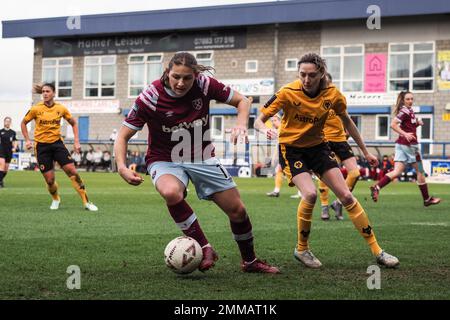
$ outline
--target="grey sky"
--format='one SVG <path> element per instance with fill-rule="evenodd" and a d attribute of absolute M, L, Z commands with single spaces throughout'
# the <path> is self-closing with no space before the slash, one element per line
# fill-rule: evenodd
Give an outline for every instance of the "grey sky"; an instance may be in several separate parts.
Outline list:
<path fill-rule="evenodd" d="M 2 2 L 2 7 L 0 13 L 0 21 L 9 20 L 40 18 L 63 16 L 75 16 L 79 15 L 152 10 L 219 5 L 243 3 L 266 2 L 272 0 L 192 0 L 188 1 L 170 0 L 159 1 L 139 0 L 100 0 L 90 1 L 86 0 L 80 1 L 68 0 L 64 1 L 58 0 L 43 0 L 39 1 L 29 0 L 16 0 L 14 1 Z M 16 38 L 12 39 L 0 39 L 0 101 L 11 100 L 31 100 L 33 45 L 33 40 L 28 38 Z M 0 35 L 1 33 L 1 23 L 0 25 Z"/>

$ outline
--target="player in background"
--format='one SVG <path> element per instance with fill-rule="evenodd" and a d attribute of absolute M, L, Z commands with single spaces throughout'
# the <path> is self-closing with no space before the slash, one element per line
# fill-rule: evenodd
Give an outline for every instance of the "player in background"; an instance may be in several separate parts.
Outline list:
<path fill-rule="evenodd" d="M 283 171 L 279 163 L 278 158 L 279 160 L 278 151 L 278 147 L 277 145 L 274 153 L 272 157 L 272 164 L 275 168 L 275 177 L 274 181 L 275 185 L 273 191 L 271 192 L 266 193 L 267 196 L 272 197 L 279 197 L 280 193 L 280 191 L 283 181 Z M 275 130 L 278 130 L 280 125 L 280 116 L 277 114 L 270 118 L 272 126 Z"/>
<path fill-rule="evenodd" d="M 278 146 L 277 146 L 274 153 L 272 159 L 271 163 L 272 161 L 273 166 L 275 166 L 275 177 L 274 181 L 275 185 L 273 191 L 265 194 L 269 197 L 279 197 L 281 188 L 283 183 L 283 178 L 284 174 L 280 164 L 279 165 L 279 161 Z M 280 116 L 277 114 L 270 119 L 271 120 L 272 128 L 274 128 L 278 130 L 280 126 Z M 289 197 L 294 198 L 301 198 L 301 194 L 299 190 L 296 195 L 292 195 Z"/>
<path fill-rule="evenodd" d="M 4 128 L 0 130 L 0 188 L 4 188 L 4 179 L 8 172 L 10 162 L 11 162 L 13 152 L 16 152 L 18 144 L 16 138 L 16 132 L 10 128 L 12 120 L 11 117 L 4 117 Z"/>
<path fill-rule="evenodd" d="M 85 209 L 91 211 L 97 211 L 98 209 L 94 204 L 89 201 L 84 184 L 75 167 L 74 162 L 62 140 L 60 128 L 62 117 L 72 126 L 74 135 L 74 150 L 80 154 L 81 148 L 79 139 L 77 123 L 66 107 L 59 103 L 54 101 L 55 93 L 55 88 L 53 84 L 47 83 L 46 84 L 34 86 L 34 92 L 42 95 L 42 101 L 31 107 L 21 122 L 21 130 L 26 142 L 26 149 L 32 149 L 33 145 L 29 137 L 27 125 L 30 121 L 35 120 L 34 140 L 34 145 L 36 156 L 40 170 L 45 180 L 49 192 L 52 198 L 51 210 L 55 210 L 59 209 L 61 199 L 58 193 L 58 185 L 55 179 L 54 161 L 58 162 L 62 169 L 69 178 L 74 188 L 80 196 Z"/>
<path fill-rule="evenodd" d="M 255 121 L 255 128 L 265 133 L 268 139 L 279 138 L 280 163 L 289 177 L 290 185 L 295 185 L 303 195 L 297 210 L 298 240 L 293 256 L 309 268 L 319 268 L 322 264 L 313 254 L 309 247 L 309 237 L 311 229 L 312 213 L 317 197 L 316 187 L 311 175 L 312 170 L 336 195 L 348 212 L 353 224 L 367 243 L 377 262 L 387 267 L 396 267 L 399 263 L 398 259 L 382 250 L 378 243 L 366 213 L 356 198 L 352 195 L 340 171 L 338 164 L 323 135 L 323 128 L 330 111 L 333 110 L 341 119 L 345 128 L 353 138 L 372 165 L 377 165 L 378 161 L 367 149 L 355 125 L 348 114 L 345 98 L 334 85 L 330 84 L 326 76 L 326 65 L 324 59 L 316 54 L 310 53 L 301 57 L 298 64 L 299 74 L 299 79 L 281 88 L 261 109 L 261 113 Z M 275 130 L 267 128 L 264 123 L 282 109 L 283 113 L 279 135 Z"/>
<path fill-rule="evenodd" d="M 155 81 L 142 91 L 120 129 L 115 144 L 115 150 L 118 172 L 125 181 L 132 185 L 140 185 L 143 180 L 140 175 L 126 167 L 126 152 L 129 139 L 147 123 L 149 133 L 146 160 L 148 171 L 157 190 L 165 201 L 172 218 L 184 234 L 197 240 L 202 248 L 203 258 L 198 270 L 205 271 L 214 266 L 218 256 L 206 237 L 193 210 L 185 200 L 188 183 L 192 182 L 200 199 L 211 200 L 229 216 L 232 233 L 240 251 L 242 260 L 241 269 L 245 272 L 279 273 L 278 269 L 257 258 L 254 251 L 252 225 L 235 183 L 230 175 L 215 156 L 210 134 L 209 104 L 212 99 L 237 107 L 237 123 L 231 132 L 231 142 L 236 144 L 238 140 L 248 142 L 247 130 L 250 102 L 246 97 L 219 82 L 214 78 L 201 73 L 213 69 L 198 64 L 194 56 L 186 52 L 178 52 L 171 59 L 161 78 Z"/>
<path fill-rule="evenodd" d="M 327 119 L 324 126 L 324 135 L 332 152 L 334 152 L 342 167 L 342 164 L 348 171 L 345 181 L 350 191 L 352 192 L 360 176 L 360 174 L 356 159 L 350 146 L 347 141 L 348 137 L 341 120 L 336 114 L 334 110 L 330 109 Z M 329 189 L 325 183 L 321 180 L 319 180 L 319 193 L 321 204 L 321 220 L 329 220 Z M 335 200 L 330 207 L 335 211 L 335 216 L 337 220 L 343 220 L 342 205 L 339 200 Z M 331 74 L 327 73 L 327 75 L 330 85 L 332 81 Z"/>
<path fill-rule="evenodd" d="M 406 168 L 407 164 L 411 164 L 417 173 L 417 183 L 422 195 L 424 206 L 427 207 L 431 205 L 435 205 L 440 203 L 441 199 L 429 195 L 428 188 L 425 177 L 425 172 L 423 168 L 420 151 L 419 150 L 416 130 L 418 126 L 423 125 L 422 121 L 416 118 L 413 108 L 414 97 L 412 93 L 408 91 L 403 91 L 399 93 L 393 113 L 393 118 L 391 122 L 391 128 L 400 135 L 395 143 L 395 147 L 394 170 L 388 173 L 377 183 L 370 187 L 371 195 L 374 202 L 378 201 L 380 190 L 387 185 L 394 179 L 400 176 Z"/>

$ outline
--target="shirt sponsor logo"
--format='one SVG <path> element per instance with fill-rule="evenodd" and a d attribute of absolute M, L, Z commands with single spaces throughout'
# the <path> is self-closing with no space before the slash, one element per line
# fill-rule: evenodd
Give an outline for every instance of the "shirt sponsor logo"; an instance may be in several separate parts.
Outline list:
<path fill-rule="evenodd" d="M 296 114 L 293 118 L 301 122 L 315 124 L 320 120 L 316 117 L 313 118 L 303 115 Z"/>
<path fill-rule="evenodd" d="M 207 116 L 200 118 L 202 119 L 197 119 L 191 122 L 183 122 L 175 126 L 171 127 L 166 127 L 164 124 L 162 127 L 162 131 L 167 133 L 171 133 L 182 129 L 189 129 L 200 126 L 207 126 L 209 117 L 209 115 L 205 115 Z"/>
<path fill-rule="evenodd" d="M 39 123 L 41 125 L 52 125 L 50 124 L 56 125 L 60 124 L 60 120 L 56 119 L 52 120 L 40 120 Z"/>

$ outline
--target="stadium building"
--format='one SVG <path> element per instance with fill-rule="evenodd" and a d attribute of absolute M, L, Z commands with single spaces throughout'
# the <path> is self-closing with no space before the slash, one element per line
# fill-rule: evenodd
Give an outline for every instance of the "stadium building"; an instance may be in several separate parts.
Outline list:
<path fill-rule="evenodd" d="M 425 124 L 418 132 L 424 156 L 439 157 L 450 154 L 444 143 L 450 141 L 450 4 L 447 0 L 412 1 L 408 0 L 300 0 L 167 10 L 9 21 L 3 21 L 3 38 L 27 37 L 35 39 L 33 83 L 52 82 L 56 85 L 58 99 L 69 107 L 78 119 L 81 141 L 107 140 L 114 128 L 118 128 L 140 90 L 147 84 L 159 77 L 174 52 L 187 51 L 194 53 L 201 64 L 214 66 L 217 78 L 248 96 L 253 96 L 250 127 L 260 108 L 279 88 L 297 78 L 297 61 L 305 52 L 317 52 L 325 57 L 334 82 L 347 97 L 348 110 L 369 145 L 391 146 L 378 149 L 379 153 L 392 153 L 393 142 L 397 135 L 389 128 L 392 108 L 399 91 L 407 89 L 415 94 L 416 111 Z M 232 107 L 215 103 L 211 113 L 213 136 L 216 140 L 226 140 L 226 129 L 231 127 L 236 113 Z M 250 130 L 251 139 L 254 143 L 259 138 Z M 142 131 L 136 139 L 146 139 L 146 133 Z M 39 96 L 35 95 L 32 102 L 38 102 Z"/>

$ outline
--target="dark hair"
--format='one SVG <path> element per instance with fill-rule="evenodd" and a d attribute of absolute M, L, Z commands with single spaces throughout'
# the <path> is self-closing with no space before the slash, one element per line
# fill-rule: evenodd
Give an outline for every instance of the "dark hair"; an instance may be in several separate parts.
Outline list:
<path fill-rule="evenodd" d="M 51 83 L 46 83 L 42 84 L 35 84 L 33 87 L 33 92 L 37 94 L 41 94 L 42 92 L 43 87 L 49 87 L 51 88 L 53 92 L 57 92 L 56 91 L 55 85 L 54 85 Z"/>
<path fill-rule="evenodd" d="M 214 70 L 214 68 L 210 66 L 206 66 L 198 64 L 196 58 L 191 54 L 187 52 L 177 52 L 171 59 L 168 65 L 160 79 L 163 84 L 168 87 L 168 75 L 170 71 L 174 65 L 180 66 L 181 65 L 191 68 L 196 74 L 206 71 Z"/>
<path fill-rule="evenodd" d="M 6 116 L 4 119 L 5 122 L 8 118 L 11 122 L 12 120 L 12 118 L 10 116 Z"/>
<path fill-rule="evenodd" d="M 331 75 L 329 81 L 327 74 L 330 75 L 327 72 L 327 66 L 325 60 L 319 55 L 315 53 L 307 53 L 301 57 L 298 63 L 298 68 L 299 70 L 301 64 L 304 63 L 310 63 L 316 65 L 317 68 L 320 73 L 325 76 L 321 78 L 320 83 L 320 87 L 321 89 L 326 88 L 331 80 Z"/>
<path fill-rule="evenodd" d="M 393 114 L 394 116 L 398 115 L 398 114 L 400 110 L 404 105 L 404 101 L 406 94 L 412 94 L 412 92 L 405 90 L 407 91 L 401 91 L 398 96 L 397 99 L 396 103 L 393 110 Z"/>

